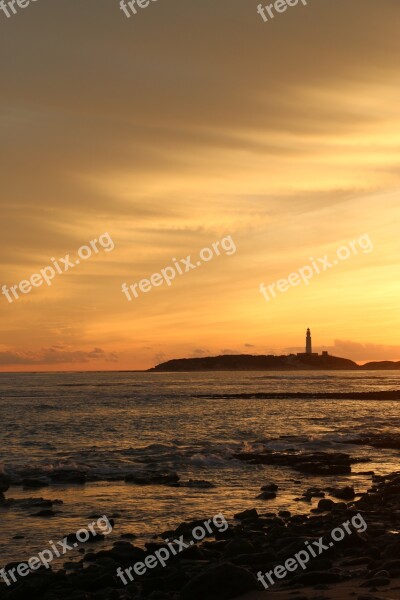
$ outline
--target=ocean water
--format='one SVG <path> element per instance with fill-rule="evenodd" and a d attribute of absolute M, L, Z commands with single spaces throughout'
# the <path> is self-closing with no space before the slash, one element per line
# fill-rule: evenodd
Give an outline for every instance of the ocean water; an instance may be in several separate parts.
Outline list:
<path fill-rule="evenodd" d="M 399 403 L 395 401 L 290 399 L 245 399 L 239 395 L 255 392 L 324 392 L 371 391 L 400 389 L 400 372 L 355 372 L 136 373 L 90 373 L 0 374 L 0 467 L 15 482 L 5 495 L 16 500 L 9 505 L 0 507 L 2 534 L 0 541 L 1 567 L 12 560 L 25 560 L 47 546 L 49 540 L 58 540 L 92 522 L 91 514 L 115 516 L 115 529 L 103 544 L 108 545 L 125 533 L 135 533 L 139 543 L 188 519 L 208 517 L 221 513 L 228 519 L 241 510 L 255 507 L 261 512 L 289 509 L 294 512 L 309 512 L 310 505 L 295 500 L 310 486 L 352 484 L 360 493 L 370 487 L 371 477 L 359 473 L 372 470 L 381 475 L 399 468 L 399 451 L 346 444 L 348 440 L 371 433 L 400 433 Z M 260 448 L 341 451 L 369 461 L 354 465 L 352 476 L 320 478 L 307 476 L 286 467 L 250 465 L 231 458 L 235 452 Z M 142 486 L 123 482 L 124 475 L 157 469 L 177 472 L 183 483 L 193 480 L 207 480 L 215 486 L 209 489 L 158 485 Z M 59 468 L 83 471 L 96 480 L 82 485 L 52 484 L 39 490 L 25 490 L 20 484 L 22 478 L 48 474 Z M 32 516 L 36 511 L 18 500 L 38 497 L 63 500 L 63 504 L 55 507 L 58 514 L 50 518 Z M 262 485 L 271 481 L 280 485 L 277 499 L 267 502 L 256 499 Z M 80 557 L 74 550 L 64 560 Z M 224 394 L 238 394 L 237 398 L 224 398 Z"/>

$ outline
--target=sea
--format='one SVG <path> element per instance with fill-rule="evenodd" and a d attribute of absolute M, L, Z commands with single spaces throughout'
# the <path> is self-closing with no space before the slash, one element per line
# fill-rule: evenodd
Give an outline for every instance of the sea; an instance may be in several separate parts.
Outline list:
<path fill-rule="evenodd" d="M 0 568 L 12 561 L 24 561 L 57 540 L 88 525 L 96 514 L 115 519 L 113 532 L 95 548 L 113 543 L 129 532 L 137 537 L 136 544 L 140 545 L 184 521 L 206 518 L 222 513 L 228 521 L 238 512 L 254 507 L 261 513 L 287 510 L 307 514 L 312 506 L 300 499 L 307 487 L 353 485 L 359 494 L 371 487 L 371 470 L 380 475 L 399 469 L 399 450 L 349 444 L 352 440 L 372 434 L 398 435 L 400 431 L 399 401 L 298 398 L 284 399 L 250 399 L 244 396 L 253 393 L 275 393 L 362 392 L 400 389 L 400 371 L 336 372 L 279 372 L 149 373 L 145 372 L 37 373 L 0 373 L 0 468 L 13 482 L 5 496 L 9 502 L 1 504 Z M 346 452 L 364 461 L 354 465 L 350 476 L 320 477 L 304 475 L 287 467 L 248 464 L 234 458 L 234 453 L 261 449 Z M 20 482 L 25 478 L 47 477 L 59 469 L 86 473 L 88 480 L 86 484 L 53 483 L 40 489 L 24 489 Z M 139 485 L 123 480 L 128 475 L 155 471 L 176 472 L 181 485 Z M 39 511 L 23 500 L 40 498 L 63 501 L 53 507 L 55 514 L 50 517 L 34 516 Z M 275 482 L 279 487 L 276 499 L 267 501 L 258 499 L 261 485 Z M 59 561 L 82 559 L 75 550 Z"/>

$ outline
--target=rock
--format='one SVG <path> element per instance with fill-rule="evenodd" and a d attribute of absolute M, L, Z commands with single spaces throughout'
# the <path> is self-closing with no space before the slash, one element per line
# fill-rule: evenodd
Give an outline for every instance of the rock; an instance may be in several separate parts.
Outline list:
<path fill-rule="evenodd" d="M 383 570 L 387 571 L 389 573 L 390 577 L 393 577 L 395 573 L 399 573 L 400 571 L 400 559 L 394 559 L 390 560 L 386 560 L 382 565 Z"/>
<path fill-rule="evenodd" d="M 260 488 L 262 492 L 263 491 L 267 491 L 276 492 L 278 489 L 278 485 L 274 483 L 268 483 Z"/>
<path fill-rule="evenodd" d="M 390 584 L 390 579 L 385 577 L 375 577 L 363 583 L 359 586 L 362 587 L 381 587 L 386 586 Z"/>
<path fill-rule="evenodd" d="M 63 469 L 56 469 L 49 474 L 50 479 L 54 482 L 60 483 L 84 485 L 87 480 L 87 476 L 85 472 L 73 470 Z"/>
<path fill-rule="evenodd" d="M 318 509 L 321 511 L 330 511 L 334 508 L 335 504 L 332 500 L 323 498 L 325 499 L 321 499 L 318 503 Z"/>
<path fill-rule="evenodd" d="M 275 452 L 267 450 L 259 453 L 238 453 L 233 456 L 237 459 L 250 462 L 252 464 L 268 464 L 286 466 L 291 467 L 305 473 L 317 475 L 328 475 L 351 474 L 351 464 L 354 462 L 360 462 L 361 459 L 353 459 L 347 454 L 341 453 L 317 452 L 313 453 L 301 452 L 289 449 L 282 452 Z"/>
<path fill-rule="evenodd" d="M 276 493 L 272 491 L 265 491 L 263 492 L 255 498 L 257 499 L 268 500 L 275 499 L 276 497 Z"/>
<path fill-rule="evenodd" d="M 344 502 L 337 502 L 333 504 L 335 505 L 334 506 L 332 510 L 339 511 L 346 511 L 347 509 L 347 504 Z"/>
<path fill-rule="evenodd" d="M 43 510 L 36 512 L 38 513 L 34 513 L 30 516 L 35 517 L 52 517 L 56 515 L 56 512 L 51 509 L 43 509 Z"/>
<path fill-rule="evenodd" d="M 390 573 L 385 570 L 380 570 L 374 574 L 374 578 L 379 578 L 384 577 L 390 579 Z"/>
<path fill-rule="evenodd" d="M 356 497 L 355 491 L 353 486 L 346 486 L 342 488 L 328 488 L 330 495 L 343 500 L 352 500 Z"/>
<path fill-rule="evenodd" d="M 48 481 L 41 479 L 31 478 L 27 478 L 22 480 L 22 486 L 26 489 L 38 489 L 44 487 L 48 487 L 49 485 Z"/>
<path fill-rule="evenodd" d="M 316 558 L 318 559 L 313 559 L 310 563 L 310 569 L 314 571 L 328 571 L 333 568 L 333 564 L 332 560 L 325 558 Z"/>
<path fill-rule="evenodd" d="M 128 539 L 132 540 L 137 538 L 138 537 L 134 534 L 130 533 L 124 533 L 119 536 L 123 539 Z"/>
<path fill-rule="evenodd" d="M 160 472 L 152 472 L 136 474 L 129 474 L 125 476 L 125 481 L 139 485 L 177 485 L 180 478 L 178 474 L 174 472 L 158 471 Z"/>
<path fill-rule="evenodd" d="M 230 562 L 243 567 L 260 568 L 264 568 L 266 564 L 268 564 L 276 561 L 277 557 L 273 551 L 267 550 L 261 553 L 241 554 L 230 558 Z"/>
<path fill-rule="evenodd" d="M 2 493 L 6 492 L 9 488 L 11 484 L 10 479 L 5 474 L 1 473 L 0 474 L 0 493 Z"/>
<path fill-rule="evenodd" d="M 78 544 L 90 542 L 92 543 L 96 541 L 101 541 L 105 539 L 104 535 L 100 533 L 94 533 L 90 530 L 86 530 L 89 536 L 86 542 L 83 542 L 78 539 L 76 533 L 71 533 L 66 536 L 67 542 L 71 544 L 77 543 Z"/>
<path fill-rule="evenodd" d="M 215 488 L 216 486 L 212 483 L 208 481 L 204 480 L 193 480 L 191 479 L 187 482 L 181 483 L 180 485 L 184 487 L 192 488 L 207 489 Z"/>
<path fill-rule="evenodd" d="M 248 541 L 246 539 L 237 537 L 231 540 L 226 546 L 224 552 L 224 556 L 228 557 L 228 558 L 237 556 L 241 554 L 250 554 L 255 551 L 254 546 Z"/>
<path fill-rule="evenodd" d="M 400 556 L 400 539 L 397 540 L 391 543 L 387 543 L 387 546 L 383 552 L 382 557 L 385 559 L 390 559 L 397 556 Z M 396 537 L 398 538 L 398 534 Z"/>
<path fill-rule="evenodd" d="M 376 448 L 395 449 L 400 450 L 400 435 L 396 432 L 394 433 L 383 434 L 377 433 L 370 433 L 365 436 L 358 438 L 352 440 L 346 441 L 346 444 L 369 445 Z"/>
<path fill-rule="evenodd" d="M 311 571 L 302 573 L 294 577 L 291 581 L 291 583 L 296 584 L 308 585 L 323 584 L 328 584 L 337 583 L 343 581 L 344 577 L 339 573 L 319 571 Z"/>
<path fill-rule="evenodd" d="M 191 580 L 183 588 L 180 596 L 181 600 L 216 600 L 229 600 L 251 591 L 258 589 L 258 584 L 256 578 L 247 570 L 229 563 L 223 563 L 219 565 L 213 566 Z"/>
<path fill-rule="evenodd" d="M 236 513 L 234 516 L 235 519 L 240 520 L 250 519 L 254 520 L 260 518 L 256 509 L 249 509 L 239 513 Z"/>

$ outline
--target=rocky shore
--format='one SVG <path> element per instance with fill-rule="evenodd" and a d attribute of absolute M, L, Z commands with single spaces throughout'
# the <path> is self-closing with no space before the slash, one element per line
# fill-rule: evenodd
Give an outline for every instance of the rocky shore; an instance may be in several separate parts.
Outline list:
<path fill-rule="evenodd" d="M 67 562 L 59 572 L 43 568 L 28 575 L 9 587 L 4 583 L 0 583 L 0 599 L 8 600 L 227 600 L 245 595 L 246 600 L 260 600 L 272 592 L 277 599 L 312 600 L 334 598 L 353 598 L 357 600 L 390 599 L 400 598 L 400 471 L 384 477 L 374 476 L 371 488 L 356 501 L 354 488 L 305 489 L 303 497 L 320 497 L 318 507 L 305 514 L 293 515 L 288 511 L 258 513 L 255 509 L 237 513 L 225 532 L 218 531 L 201 543 L 190 546 L 169 560 L 166 567 L 152 569 L 125 587 L 116 576 L 117 567 L 126 568 L 144 559 L 147 554 L 165 545 L 164 539 L 182 536 L 190 541 L 192 529 L 201 521 L 180 524 L 176 530 L 165 532 L 144 548 L 135 546 L 132 534 L 118 532 L 118 519 L 112 535 L 114 542 L 111 549 L 96 551 L 91 540 L 82 549 L 82 559 L 78 562 Z M 266 592 L 257 579 L 257 573 L 270 571 L 304 547 L 304 543 L 322 538 L 329 539 L 331 531 L 359 513 L 368 525 L 364 533 L 355 531 L 309 562 L 306 569 L 294 571 Z M 276 484 L 266 482 L 261 490 L 261 494 L 279 495 Z M 3 499 L 8 486 L 3 478 L 0 482 L 0 491 Z M 14 565 L 2 565 L 7 570 Z"/>

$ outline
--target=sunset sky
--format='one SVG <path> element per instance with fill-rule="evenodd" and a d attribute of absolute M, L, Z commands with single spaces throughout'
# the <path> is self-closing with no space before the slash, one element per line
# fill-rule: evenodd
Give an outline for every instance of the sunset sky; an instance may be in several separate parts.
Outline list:
<path fill-rule="evenodd" d="M 0 286 L 14 286 L 51 264 L 51 257 L 76 256 L 78 248 L 108 231 L 116 247 L 96 255 L 11 303 L 0 294 L 0 371 L 144 369 L 171 358 L 232 353 L 284 353 L 302 350 L 306 327 L 312 328 L 314 348 L 361 362 L 372 360 L 400 360 L 400 36 L 400 2 L 396 0 L 309 0 L 264 23 L 256 11 L 258 0 L 158 0 L 129 20 L 119 8 L 119 0 L 38 0 L 9 19 L 0 13 L 1 86 L 0 90 L 1 170 L 1 255 Z M 333 256 L 338 248 L 365 234 L 373 241 L 373 251 L 356 256 L 267 302 L 259 291 L 260 283 L 271 284 L 310 263 L 310 258 Z M 157 274 L 175 258 L 197 257 L 200 250 L 229 235 L 237 247 L 236 254 L 216 256 L 209 262 L 129 302 L 120 288 Z"/>

